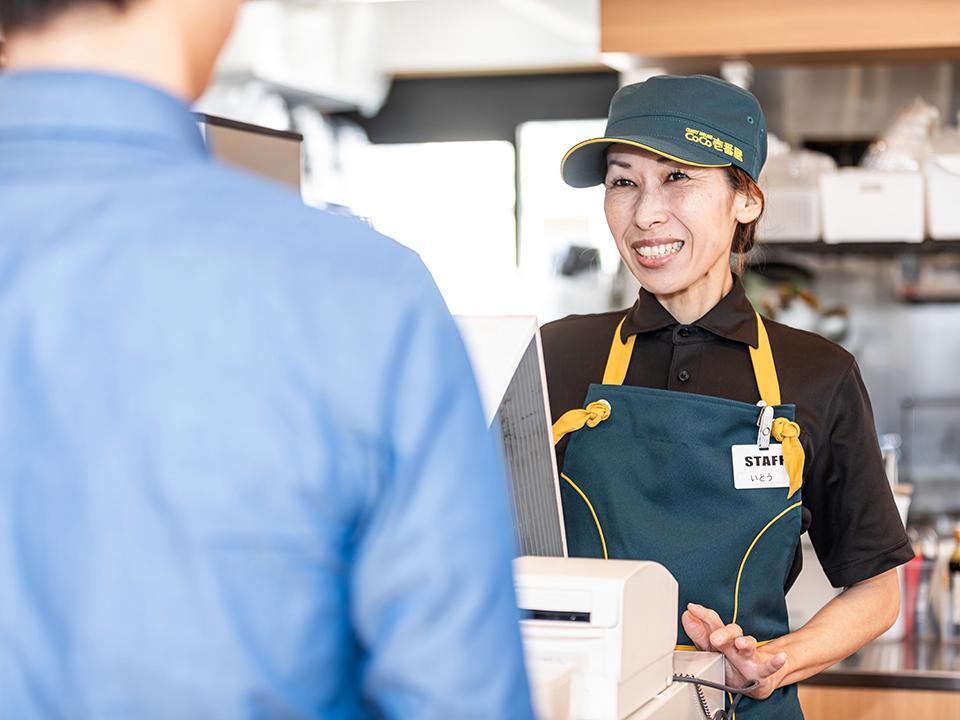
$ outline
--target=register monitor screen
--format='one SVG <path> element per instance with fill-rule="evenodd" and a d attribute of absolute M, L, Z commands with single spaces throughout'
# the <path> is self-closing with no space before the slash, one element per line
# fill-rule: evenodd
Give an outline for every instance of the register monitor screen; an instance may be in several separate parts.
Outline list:
<path fill-rule="evenodd" d="M 514 519 L 520 555 L 566 556 L 566 548 L 556 462 L 552 440 L 552 433 L 538 325 L 535 317 L 458 317 L 458 322 L 476 374 L 487 420 L 498 439 L 504 457 L 513 503 Z"/>
<path fill-rule="evenodd" d="M 196 117 L 205 141 L 215 156 L 222 161 L 299 190 L 301 178 L 301 152 L 302 136 L 296 133 L 276 130 L 199 113 Z"/>

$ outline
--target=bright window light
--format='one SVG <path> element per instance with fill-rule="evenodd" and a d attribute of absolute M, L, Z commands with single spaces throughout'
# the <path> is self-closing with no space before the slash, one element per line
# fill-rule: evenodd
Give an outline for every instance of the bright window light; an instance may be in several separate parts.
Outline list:
<path fill-rule="evenodd" d="M 524 303 L 518 294 L 516 277 L 515 154 L 512 144 L 505 142 L 452 142 L 444 143 L 368 145 L 356 148 L 345 162 L 350 206 L 355 213 L 369 219 L 376 229 L 418 252 L 437 282 L 451 311 L 457 314 L 523 313 Z"/>

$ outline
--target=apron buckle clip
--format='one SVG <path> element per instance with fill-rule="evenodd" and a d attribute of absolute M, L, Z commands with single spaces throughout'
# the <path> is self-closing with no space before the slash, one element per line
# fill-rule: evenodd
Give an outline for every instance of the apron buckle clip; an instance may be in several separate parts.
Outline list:
<path fill-rule="evenodd" d="M 761 400 L 758 405 L 761 409 L 757 422 L 758 430 L 757 446 L 761 450 L 768 450 L 770 444 L 774 414 L 774 408 Z"/>

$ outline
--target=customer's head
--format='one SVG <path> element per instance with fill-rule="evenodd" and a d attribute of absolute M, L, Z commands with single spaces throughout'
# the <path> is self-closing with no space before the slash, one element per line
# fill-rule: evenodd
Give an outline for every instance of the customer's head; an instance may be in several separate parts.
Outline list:
<path fill-rule="evenodd" d="M 38 67 L 103 70 L 155 80 L 191 100 L 200 95 L 209 81 L 216 59 L 230 32 L 243 0 L 1 0 L 0 5 L 0 27 L 7 39 L 9 69 Z"/>
<path fill-rule="evenodd" d="M 669 295 L 689 289 L 707 274 L 729 274 L 731 253 L 744 253 L 752 247 L 755 226 L 763 209 L 763 196 L 756 183 L 766 156 L 766 130 L 762 110 L 752 94 L 715 78 L 659 76 L 621 89 L 613 98 L 605 136 L 584 141 L 570 150 L 561 164 L 564 181 L 575 187 L 605 184 L 605 212 L 610 229 L 625 264 L 644 287 L 658 295 Z"/>

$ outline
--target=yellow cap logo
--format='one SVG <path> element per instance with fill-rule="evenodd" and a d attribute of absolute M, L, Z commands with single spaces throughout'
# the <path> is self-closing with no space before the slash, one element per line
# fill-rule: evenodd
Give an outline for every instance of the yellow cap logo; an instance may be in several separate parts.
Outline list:
<path fill-rule="evenodd" d="M 711 134 L 701 130 L 693 128 L 686 128 L 684 137 L 687 141 L 700 144 L 706 147 L 711 147 L 716 150 L 734 158 L 739 161 L 743 162 L 743 153 L 742 149 L 718 138 Z"/>

